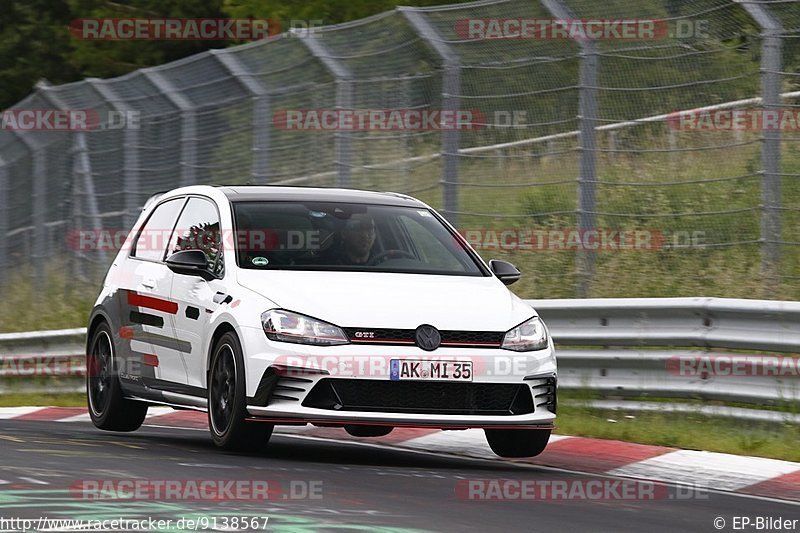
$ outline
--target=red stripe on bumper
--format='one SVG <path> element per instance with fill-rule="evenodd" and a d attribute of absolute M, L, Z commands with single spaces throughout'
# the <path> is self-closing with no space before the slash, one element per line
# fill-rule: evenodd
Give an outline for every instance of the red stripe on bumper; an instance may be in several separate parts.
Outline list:
<path fill-rule="evenodd" d="M 143 307 L 160 311 L 171 314 L 176 314 L 178 310 L 178 304 L 167 300 L 139 294 L 132 291 L 128 291 L 128 304 L 134 306 Z"/>
<path fill-rule="evenodd" d="M 159 361 L 157 356 L 156 355 L 148 354 L 144 354 L 143 357 L 143 364 L 147 366 L 156 367 L 160 366 L 159 365 Z"/>

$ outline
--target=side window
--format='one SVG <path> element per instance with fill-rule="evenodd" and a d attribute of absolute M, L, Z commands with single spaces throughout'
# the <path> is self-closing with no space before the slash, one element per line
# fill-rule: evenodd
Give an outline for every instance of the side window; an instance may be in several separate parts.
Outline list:
<path fill-rule="evenodd" d="M 205 253 L 210 270 L 216 274 L 221 276 L 224 270 L 222 258 L 220 223 L 217 210 L 213 203 L 204 199 L 194 197 L 189 200 L 179 218 L 169 244 L 167 255 L 184 250 L 200 250 Z"/>
<path fill-rule="evenodd" d="M 138 236 L 131 252 L 131 257 L 159 261 L 163 260 L 167 243 L 175 225 L 176 220 L 186 198 L 176 198 L 165 202 L 157 206 L 148 219 Z"/>

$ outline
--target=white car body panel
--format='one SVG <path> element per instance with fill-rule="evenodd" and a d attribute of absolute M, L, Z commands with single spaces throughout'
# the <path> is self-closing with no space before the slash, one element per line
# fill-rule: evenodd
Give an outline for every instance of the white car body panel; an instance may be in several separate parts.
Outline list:
<path fill-rule="evenodd" d="M 265 294 L 281 308 L 308 315 L 343 327 L 384 327 L 413 329 L 422 324 L 430 324 L 441 330 L 464 330 L 505 331 L 532 317 L 533 309 L 514 295 L 497 278 L 393 273 L 274 271 L 268 272 L 240 269 L 237 274 L 239 284 L 256 292 Z"/>
<path fill-rule="evenodd" d="M 397 273 L 279 270 L 258 270 L 239 268 L 233 246 L 223 245 L 224 278 L 208 280 L 195 276 L 173 273 L 162 263 L 142 261 L 128 257 L 133 233 L 110 269 L 91 320 L 101 316 L 122 332 L 123 308 L 116 302 L 127 289 L 177 303 L 179 311 L 172 315 L 149 311 L 166 319 L 164 328 L 142 327 L 143 331 L 172 336 L 192 346 L 188 354 L 151 344 L 148 349 L 160 359 L 153 377 L 177 384 L 164 403 L 176 403 L 177 393 L 201 396 L 207 387 L 207 374 L 213 334 L 221 327 L 231 327 L 242 343 L 247 399 L 254 399 L 265 372 L 277 364 L 338 358 L 344 361 L 371 359 L 379 362 L 368 375 L 350 369 L 327 366 L 328 375 L 314 374 L 301 388 L 308 392 L 322 378 L 389 380 L 389 374 L 376 369 L 392 359 L 427 359 L 470 360 L 477 370 L 472 383 L 537 384 L 556 377 L 556 359 L 552 340 L 546 349 L 528 352 L 479 347 L 459 348 L 442 346 L 430 353 L 416 346 L 366 345 L 314 346 L 268 340 L 259 319 L 264 311 L 278 308 L 300 313 L 345 328 L 392 328 L 412 330 L 425 323 L 439 330 L 505 332 L 536 315 L 536 311 L 511 292 L 495 276 L 459 276 Z M 521 415 L 457 415 L 349 411 L 345 413 L 302 406 L 301 401 L 275 400 L 265 406 L 248 404 L 250 416 L 285 422 L 377 423 L 400 425 L 472 427 L 547 427 L 554 422 L 555 412 L 537 407 L 534 412 Z M 135 227 L 139 228 L 159 202 L 181 195 L 196 195 L 208 198 L 218 206 L 222 231 L 233 231 L 231 199 L 215 187 L 199 186 L 174 190 L 145 208 Z M 135 353 L 148 347 L 135 339 L 127 346 L 121 333 L 114 340 Z M 199 309 L 200 317 L 191 320 L 186 313 L 189 306 Z M 218 293 L 228 298 L 214 300 Z M 140 385 L 133 379 L 129 386 Z"/>

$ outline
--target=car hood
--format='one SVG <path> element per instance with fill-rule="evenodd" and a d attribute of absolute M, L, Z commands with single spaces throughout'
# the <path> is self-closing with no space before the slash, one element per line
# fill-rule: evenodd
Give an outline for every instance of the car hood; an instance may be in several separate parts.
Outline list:
<path fill-rule="evenodd" d="M 424 323 L 442 330 L 505 331 L 535 315 L 533 309 L 507 289 L 500 281 L 493 277 L 475 277 L 385 273 L 284 271 L 242 270 L 238 274 L 239 284 L 269 299 L 281 308 L 314 317 L 342 327 L 361 327 L 414 329 Z"/>

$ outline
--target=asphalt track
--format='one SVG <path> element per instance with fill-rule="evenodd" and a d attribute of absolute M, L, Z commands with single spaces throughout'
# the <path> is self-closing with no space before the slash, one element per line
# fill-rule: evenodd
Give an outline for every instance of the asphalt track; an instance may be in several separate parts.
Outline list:
<path fill-rule="evenodd" d="M 275 434 L 264 453 L 247 455 L 215 451 L 205 430 L 145 426 L 133 434 L 103 433 L 88 423 L 35 422 L 7 420 L 0 422 L 0 518 L 55 518 L 70 519 L 133 518 L 182 518 L 248 516 L 269 516 L 266 531 L 561 531 L 592 532 L 645 531 L 718 531 L 713 522 L 719 516 L 726 520 L 724 531 L 732 531 L 733 516 L 800 518 L 800 505 L 771 500 L 711 492 L 701 498 L 644 500 L 472 501 L 456 495 L 459 482 L 476 479 L 584 481 L 609 478 L 546 468 L 391 449 L 379 446 Z M 179 500 L 132 499 L 88 500 L 73 488 L 85 480 L 135 480 L 268 480 L 272 488 L 276 482 L 282 489 L 267 500 Z M 305 489 L 318 491 L 315 498 L 302 497 Z"/>

